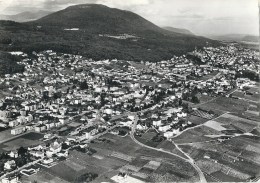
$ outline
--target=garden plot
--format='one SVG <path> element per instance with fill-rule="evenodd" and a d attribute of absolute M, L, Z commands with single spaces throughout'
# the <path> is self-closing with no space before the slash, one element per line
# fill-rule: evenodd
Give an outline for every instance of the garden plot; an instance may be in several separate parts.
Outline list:
<path fill-rule="evenodd" d="M 229 114 L 225 114 L 222 116 L 215 120 L 223 124 L 230 125 L 231 125 L 235 127 L 244 132 L 250 132 L 256 127 L 260 124 L 260 123 L 255 121 L 243 118 Z"/>
<path fill-rule="evenodd" d="M 144 168 L 148 168 L 154 170 L 155 170 L 162 164 L 160 162 L 154 161 L 149 161 L 145 166 L 144 164 Z"/>
<path fill-rule="evenodd" d="M 220 131 L 226 130 L 226 128 L 222 126 L 222 124 L 216 121 L 209 121 L 203 124 L 206 126 L 212 128 L 215 130 Z"/>

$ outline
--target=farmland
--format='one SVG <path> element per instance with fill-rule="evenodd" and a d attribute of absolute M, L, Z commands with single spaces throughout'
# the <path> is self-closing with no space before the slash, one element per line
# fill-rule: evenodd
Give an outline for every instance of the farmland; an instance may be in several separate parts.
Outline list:
<path fill-rule="evenodd" d="M 225 114 L 223 115 L 217 119 L 216 120 L 216 121 L 226 125 L 231 125 L 240 130 L 244 132 L 250 132 L 260 124 L 259 122 L 243 118 L 230 114 Z"/>
<path fill-rule="evenodd" d="M 245 101 L 237 99 L 224 97 L 218 97 L 220 98 L 216 98 L 216 100 L 214 100 L 200 106 L 200 108 L 201 108 L 208 111 L 211 110 L 215 112 L 220 112 L 224 113 L 225 112 L 242 113 L 246 111 L 249 106 L 249 103 Z"/>
<path fill-rule="evenodd" d="M 129 177 L 134 180 L 136 179 L 147 182 L 156 182 L 165 181 L 169 182 L 176 181 L 192 181 L 190 182 L 198 181 L 198 176 L 196 172 L 190 164 L 177 157 L 143 147 L 137 144 L 128 136 L 122 137 L 107 133 L 99 138 L 107 140 L 94 140 L 88 146 L 97 152 L 91 155 L 74 150 L 70 151 L 69 156 L 67 159 L 50 168 L 44 168 L 32 177 L 35 179 L 43 180 L 45 182 L 50 182 L 52 181 L 63 182 L 59 180 L 64 180 L 64 182 L 75 182 L 78 178 L 84 174 L 89 173 L 99 176 L 92 182 L 111 182 L 120 172 L 124 172 L 128 173 Z M 174 145 L 166 141 L 160 144 L 159 148 L 167 148 L 170 144 L 173 152 L 175 148 Z"/>
<path fill-rule="evenodd" d="M 179 135 L 171 139 L 176 143 L 187 143 L 200 142 L 213 140 L 205 135 L 217 135 L 222 134 L 216 130 L 213 129 L 203 125 L 204 126 L 199 126 L 197 127 L 186 131 Z"/>
<path fill-rule="evenodd" d="M 217 141 L 213 141 L 201 143 L 197 143 L 194 140 L 193 143 L 187 143 L 179 146 L 195 160 L 202 171 L 206 174 L 209 182 L 212 178 L 216 181 L 244 181 L 252 177 L 259 176 L 260 164 L 259 154 L 260 155 L 259 137 L 250 136 L 246 135 L 236 136 L 232 138 L 226 140 L 222 142 Z"/>
<path fill-rule="evenodd" d="M 215 118 L 206 120 L 198 116 L 191 115 L 189 120 L 199 125 L 191 129 L 185 131 L 172 139 L 180 148 L 196 161 L 197 164 L 203 172 L 208 182 L 209 181 L 227 181 L 231 182 L 236 181 L 245 181 L 259 177 L 260 167 L 260 148 L 259 144 L 260 140 L 259 125 L 260 123 L 256 120 L 257 116 L 254 118 L 248 116 L 246 111 L 255 111 L 259 109 L 259 105 L 260 104 L 244 100 L 224 97 L 219 97 L 200 106 L 200 109 L 209 111 L 211 110 L 222 115 Z"/>
<path fill-rule="evenodd" d="M 3 143 L 0 147 L 2 150 L 7 151 L 15 149 L 17 149 L 22 146 L 25 147 L 27 147 L 39 144 L 41 143 L 40 139 L 44 136 L 43 135 L 38 133 L 33 132 L 29 132 L 31 133 L 24 134 L 18 137 L 16 137 L 10 140 Z"/>

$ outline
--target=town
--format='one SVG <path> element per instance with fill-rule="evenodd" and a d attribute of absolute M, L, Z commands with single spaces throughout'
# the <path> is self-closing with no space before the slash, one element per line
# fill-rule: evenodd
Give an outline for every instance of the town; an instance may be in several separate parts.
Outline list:
<path fill-rule="evenodd" d="M 230 139 L 245 135 L 259 137 L 259 125 L 257 121 L 259 117 L 259 76 L 260 64 L 258 51 L 244 48 L 236 44 L 227 44 L 220 47 L 206 47 L 198 49 L 181 56 L 175 56 L 171 59 L 158 62 L 144 61 L 138 62 L 113 59 L 96 61 L 76 55 L 55 52 L 51 50 L 47 50 L 29 55 L 19 51 L 9 53 L 21 58 L 20 65 L 24 66 L 24 72 L 4 75 L 0 80 L 1 91 L 0 96 L 0 175 L 2 182 L 31 181 L 37 181 L 37 175 L 42 171 L 46 171 L 81 154 L 90 158 L 95 158 L 102 163 L 103 156 L 99 149 L 107 145 L 101 143 L 115 143 L 112 138 L 129 140 L 146 148 L 163 152 L 170 152 L 190 166 L 199 175 L 199 179 L 193 179 L 191 174 L 189 181 L 197 181 L 204 178 L 203 173 L 208 180 L 219 181 L 221 175 L 212 175 L 204 165 L 192 151 L 194 147 L 192 140 L 197 138 L 197 129 L 205 130 L 205 134 L 200 137 L 216 143 L 224 143 Z M 116 182 L 120 182 L 120 178 L 128 176 L 130 182 L 145 180 L 160 181 L 147 178 L 149 172 L 134 174 L 135 170 L 130 171 L 131 167 L 125 167 L 112 174 L 109 178 Z M 247 181 L 256 179 L 258 174 L 251 171 L 244 171 L 234 168 L 227 168 L 225 175 L 232 174 L 229 181 L 235 180 Z M 229 128 L 227 124 L 215 120 L 225 117 L 227 119 L 232 115 L 245 120 L 250 127 L 239 123 L 238 127 Z M 106 179 L 95 172 L 89 172 L 77 177 L 77 182 L 84 178 L 90 181 L 94 180 L 98 182 Z M 131 162 L 133 158 L 114 149 L 111 156 Z M 145 165 L 157 169 L 160 165 L 156 159 Z M 56 182 L 74 181 L 60 177 Z M 204 153 L 205 161 L 215 157 Z M 239 156 L 231 155 L 241 163 L 248 160 L 239 160 Z M 191 131 L 194 136 L 182 137 Z M 259 170 L 259 158 L 254 166 Z M 219 107 L 218 100 L 227 108 Z M 230 112 L 235 105 L 239 107 Z M 251 144 L 250 148 L 260 148 L 255 146 Z M 253 130 L 258 131 L 254 135 Z M 179 181 L 187 181 L 180 178 Z M 254 153 L 260 152 L 256 149 Z M 160 147 L 162 143 L 166 144 Z M 218 164 L 217 160 L 213 161 Z"/>

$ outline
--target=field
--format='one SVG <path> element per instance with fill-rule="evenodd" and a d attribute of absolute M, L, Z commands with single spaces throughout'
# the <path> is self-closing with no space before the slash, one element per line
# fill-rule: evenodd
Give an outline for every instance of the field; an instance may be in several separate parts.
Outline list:
<path fill-rule="evenodd" d="M 243 118 L 230 114 L 225 114 L 215 120 L 218 122 L 226 125 L 230 125 L 236 128 L 237 129 L 241 130 L 243 132 L 250 132 L 260 124 L 260 122 L 255 121 Z"/>
<path fill-rule="evenodd" d="M 108 139 L 105 141 L 95 140 L 88 146 L 98 152 L 90 156 L 84 153 L 74 150 L 70 151 L 69 156 L 66 161 L 64 161 L 50 168 L 44 168 L 33 177 L 36 179 L 38 178 L 44 182 L 50 182 L 64 180 L 64 182 L 74 182 L 81 174 L 90 173 L 98 174 L 98 177 L 92 182 L 112 182 L 111 178 L 115 176 L 120 172 L 126 172 L 130 176 L 136 179 L 146 182 L 156 182 L 165 181 L 169 182 L 184 181 L 192 181 L 190 182 L 198 181 L 198 176 L 196 172 L 190 164 L 175 156 L 146 148 L 137 144 L 128 136 L 124 137 L 120 137 L 116 135 L 108 134 L 101 136 L 102 139 Z M 165 143 L 160 144 L 162 149 L 171 145 L 174 152 L 175 147 L 165 141 Z M 56 176 L 56 179 L 52 178 Z"/>
<path fill-rule="evenodd" d="M 159 148 L 160 148 L 176 154 L 184 158 L 188 158 L 180 151 L 179 151 L 173 143 L 167 140 L 168 141 L 165 141 L 161 143 L 156 147 Z"/>
<path fill-rule="evenodd" d="M 195 124 L 199 125 L 204 123 L 204 122 L 208 121 L 208 119 L 202 118 L 198 116 L 191 115 L 188 117 L 188 121 L 189 121 Z"/>
<path fill-rule="evenodd" d="M 34 132 L 30 132 L 30 133 L 25 134 L 19 137 L 22 138 L 30 140 L 41 140 L 39 139 L 43 138 L 44 135 L 39 133 Z"/>
<path fill-rule="evenodd" d="M 200 103 L 204 103 L 209 101 L 215 98 L 207 95 L 201 95 L 199 98 Z"/>
<path fill-rule="evenodd" d="M 200 109 L 201 108 L 208 111 L 211 110 L 215 112 L 222 112 L 222 113 L 226 112 L 241 113 L 245 112 L 249 106 L 249 103 L 245 101 L 237 99 L 224 97 L 220 97 L 215 100 L 214 100 L 202 105 L 200 105 Z"/>
<path fill-rule="evenodd" d="M 156 142 L 151 139 L 157 135 L 157 132 L 154 130 L 148 130 L 146 133 L 142 134 L 142 136 L 141 137 L 137 136 L 135 136 L 136 139 L 144 144 L 145 144 L 152 147 L 157 147 L 160 143 L 161 142 Z"/>
<path fill-rule="evenodd" d="M 43 135 L 38 133 L 32 132 L 25 134 L 8 141 L 4 142 L 1 146 L 2 150 L 8 151 L 12 150 L 17 149 L 22 146 L 25 147 L 36 145 L 41 143 L 40 139 L 44 136 Z"/>
<path fill-rule="evenodd" d="M 201 142 L 212 140 L 211 138 L 204 136 L 207 135 L 217 135 L 221 134 L 220 132 L 209 127 L 202 125 L 204 126 L 201 126 L 188 130 L 184 132 L 178 136 L 172 138 L 173 141 L 178 144 L 186 143 Z"/>
<path fill-rule="evenodd" d="M 207 176 L 206 176 L 209 180 L 226 181 L 231 181 L 229 182 L 238 181 L 244 181 L 252 177 L 259 176 L 260 168 L 260 157 L 259 159 L 260 152 L 259 137 L 255 137 L 243 135 L 244 136 L 238 136 L 222 142 L 215 141 L 200 143 L 192 143 L 179 146 L 194 159 L 197 163 L 197 164 Z"/>
<path fill-rule="evenodd" d="M 211 119 L 215 116 L 212 114 L 210 114 L 204 111 L 200 110 L 194 110 L 192 114 L 199 117 L 206 119 Z"/>
<path fill-rule="evenodd" d="M 35 182 L 35 181 L 39 182 L 43 182 L 58 183 L 69 183 L 63 179 L 60 178 L 55 175 L 52 175 L 44 170 L 40 170 L 38 173 L 28 177 L 26 176 L 22 176 L 21 182 Z"/>
<path fill-rule="evenodd" d="M 245 94 L 241 91 L 237 91 L 232 94 L 234 97 L 245 98 L 243 99 L 251 100 L 256 102 L 260 102 L 260 99 L 259 88 L 251 88 L 247 91 L 251 93 L 251 95 L 249 94 Z"/>
<path fill-rule="evenodd" d="M 221 125 L 223 124 L 216 121 L 211 120 L 203 124 L 206 126 L 215 129 L 213 130 L 222 131 L 227 129 Z"/>
<path fill-rule="evenodd" d="M 5 129 L 1 128 L 0 135 L 0 144 L 3 140 L 4 141 L 7 139 L 14 137 L 11 133 L 11 129 Z"/>

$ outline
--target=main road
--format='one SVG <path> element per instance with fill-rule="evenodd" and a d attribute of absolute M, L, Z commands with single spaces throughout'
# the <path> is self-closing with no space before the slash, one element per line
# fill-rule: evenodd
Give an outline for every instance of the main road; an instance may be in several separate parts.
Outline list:
<path fill-rule="evenodd" d="M 173 143 L 179 151 L 180 150 L 188 159 L 182 157 L 174 153 L 161 149 L 156 148 L 149 146 L 146 145 L 142 143 L 135 139 L 134 134 L 135 132 L 138 119 L 138 117 L 135 112 L 135 117 L 130 134 L 130 136 L 134 142 L 138 144 L 143 147 L 157 151 L 158 151 L 172 155 L 177 157 L 190 164 L 197 172 L 199 176 L 200 180 L 200 182 L 204 182 L 203 183 L 207 182 L 205 177 L 203 173 L 199 167 L 198 167 L 193 159 L 184 152 L 176 145 L 175 145 L 173 141 Z"/>

